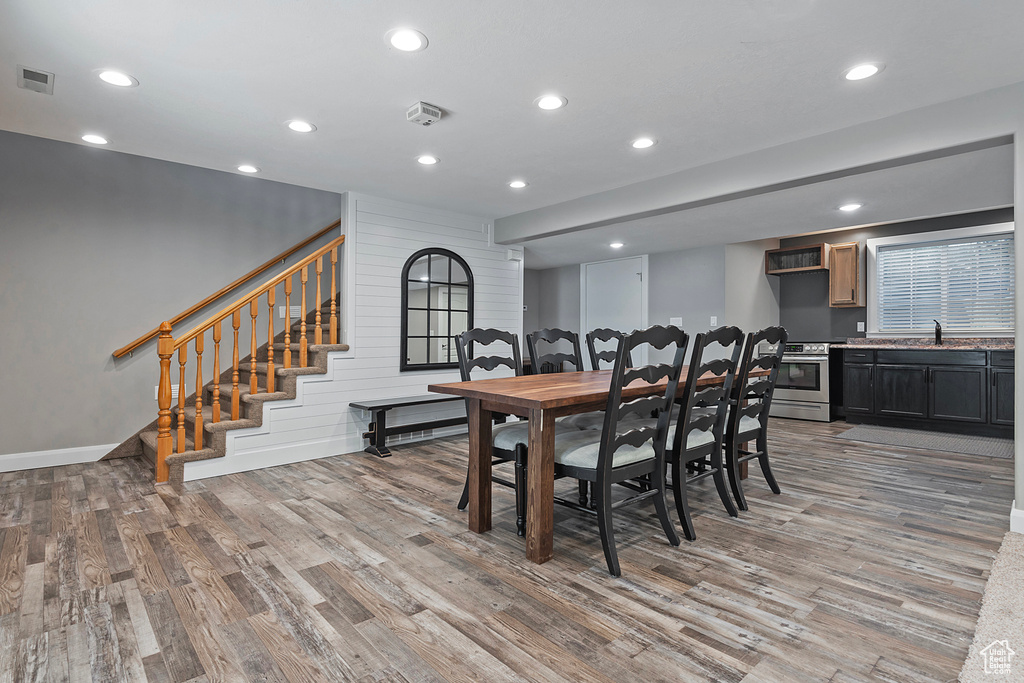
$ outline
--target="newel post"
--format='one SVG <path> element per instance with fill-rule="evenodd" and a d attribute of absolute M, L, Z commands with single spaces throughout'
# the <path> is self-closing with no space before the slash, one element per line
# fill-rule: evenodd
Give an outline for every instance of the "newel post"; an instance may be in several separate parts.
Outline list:
<path fill-rule="evenodd" d="M 174 350 L 174 341 L 172 337 L 172 327 L 170 323 L 164 321 L 159 328 L 158 349 L 158 354 L 160 361 L 160 374 L 158 394 L 158 402 L 159 410 L 157 424 L 158 428 L 156 474 L 156 482 L 161 483 L 169 480 L 169 470 L 165 459 L 172 453 L 171 420 L 171 387 L 170 368 L 171 360 Z"/>

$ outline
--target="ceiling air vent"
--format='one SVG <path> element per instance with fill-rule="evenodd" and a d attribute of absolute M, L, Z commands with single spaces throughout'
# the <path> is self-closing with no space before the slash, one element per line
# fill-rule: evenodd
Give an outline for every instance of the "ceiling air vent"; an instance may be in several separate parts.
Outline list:
<path fill-rule="evenodd" d="M 52 95 L 53 91 L 54 74 L 18 65 L 17 68 L 17 87 L 45 94 Z"/>
<path fill-rule="evenodd" d="M 442 110 L 435 105 L 429 104 L 421 101 L 414 104 L 407 111 L 407 120 L 425 126 L 429 126 L 438 121 L 442 116 Z"/>

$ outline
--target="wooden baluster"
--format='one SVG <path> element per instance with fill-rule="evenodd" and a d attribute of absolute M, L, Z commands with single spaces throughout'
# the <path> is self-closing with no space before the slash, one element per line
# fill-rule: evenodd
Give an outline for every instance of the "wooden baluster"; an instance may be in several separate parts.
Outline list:
<path fill-rule="evenodd" d="M 256 319 L 258 315 L 258 300 L 254 298 L 250 304 L 251 326 L 251 349 L 250 372 L 250 394 L 258 394 L 258 377 L 256 369 L 257 361 L 257 334 Z"/>
<path fill-rule="evenodd" d="M 194 435 L 194 450 L 198 451 L 203 448 L 203 416 L 202 412 L 203 404 L 202 396 L 204 388 L 202 376 L 202 358 L 204 343 L 204 333 L 200 333 L 195 340 L 195 347 L 197 358 L 196 383 L 195 381 L 196 400 L 195 405 L 196 415 Z"/>
<path fill-rule="evenodd" d="M 306 309 L 306 286 L 308 278 L 308 265 L 300 269 L 301 292 L 300 309 L 301 313 L 300 320 L 300 338 L 299 345 L 300 365 L 301 369 L 307 366 L 307 348 L 308 344 L 306 334 L 306 320 L 307 316 Z"/>
<path fill-rule="evenodd" d="M 330 310 L 330 344 L 338 344 L 338 338 L 337 301 L 337 289 L 336 278 L 338 258 L 338 248 L 334 247 L 331 251 L 331 287 Z"/>
<path fill-rule="evenodd" d="M 315 313 L 315 322 L 314 343 L 318 345 L 323 343 L 321 320 L 321 312 L 322 302 L 321 285 L 323 265 L 323 257 L 322 255 L 315 260 L 316 284 Z"/>
<path fill-rule="evenodd" d="M 185 389 L 185 367 L 187 360 L 187 343 L 178 349 L 178 357 L 180 368 L 180 373 L 178 389 L 178 418 L 177 441 L 177 453 L 181 453 L 185 452 L 185 442 L 186 438 L 185 429 L 185 425 L 184 402 L 186 394 Z"/>
<path fill-rule="evenodd" d="M 221 337 L 221 321 L 217 321 L 214 325 L 213 329 L 214 351 L 213 382 L 214 382 L 211 402 L 212 410 L 212 416 L 211 421 L 213 425 L 220 421 L 220 377 L 219 348 Z"/>
<path fill-rule="evenodd" d="M 240 317 L 240 310 L 236 310 L 233 314 L 232 322 L 234 342 L 232 358 L 233 365 L 232 378 L 232 397 L 231 420 L 239 420 L 239 414 L 239 339 Z"/>
<path fill-rule="evenodd" d="M 290 332 L 291 326 L 290 303 L 290 297 L 292 289 L 292 276 L 288 276 L 284 283 L 285 301 L 285 316 L 286 322 L 284 330 L 285 335 L 284 340 L 284 354 L 283 363 L 285 368 L 291 368 L 291 361 L 292 355 L 290 345 L 291 339 Z"/>
<path fill-rule="evenodd" d="M 271 393 L 275 392 L 275 383 L 274 346 L 274 317 L 275 289 L 271 288 L 267 293 L 268 297 L 269 322 L 268 325 L 268 343 L 267 386 L 267 392 Z"/>
<path fill-rule="evenodd" d="M 156 481 L 160 483 L 168 481 L 169 473 L 166 459 L 172 452 L 171 423 L 172 425 L 170 365 L 173 349 L 172 327 L 167 321 L 160 325 L 160 332 L 158 340 L 158 352 L 160 367 L 160 374 L 158 396 L 158 406 L 159 410 L 157 424 L 158 428 L 156 470 Z"/>

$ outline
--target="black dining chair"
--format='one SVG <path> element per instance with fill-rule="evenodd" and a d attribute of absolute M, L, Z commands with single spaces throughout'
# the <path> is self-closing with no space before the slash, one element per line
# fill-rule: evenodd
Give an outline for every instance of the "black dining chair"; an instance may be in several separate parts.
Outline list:
<path fill-rule="evenodd" d="M 713 477 L 720 498 L 730 516 L 737 516 L 737 510 L 728 491 L 723 463 L 723 442 L 730 397 L 742 351 L 744 338 L 742 331 L 735 327 L 724 327 L 697 335 L 694 343 L 683 395 L 678 399 L 681 405 L 667 457 L 672 469 L 672 488 L 678 513 L 686 538 L 691 541 L 696 539 L 687 497 L 687 486 L 707 477 Z M 716 384 L 698 389 L 698 380 L 709 373 L 721 379 Z"/>
<path fill-rule="evenodd" d="M 485 371 L 490 372 L 504 367 L 512 370 L 516 376 L 523 376 L 523 371 L 518 334 L 491 328 L 475 328 L 454 337 L 462 381 L 471 381 L 475 372 Z M 493 425 L 492 466 L 508 462 L 514 462 L 514 481 L 510 482 L 498 477 L 492 477 L 492 482 L 515 489 L 516 505 L 516 527 L 518 536 L 525 536 L 526 492 L 526 470 L 529 429 L 528 421 L 520 421 L 511 423 Z M 465 510 L 468 504 L 469 484 L 467 472 L 467 481 L 458 505 L 458 510 Z M 498 345 L 479 354 L 481 347 L 490 347 L 493 343 Z M 557 426 L 556 430 L 562 431 L 574 428 Z M 497 415 L 499 421 L 508 416 Z"/>
<path fill-rule="evenodd" d="M 616 349 L 615 345 L 598 350 L 598 343 L 606 344 L 623 338 L 623 333 L 617 330 L 606 328 L 598 328 L 589 332 L 585 337 L 591 363 L 591 369 L 596 370 L 612 368 L 616 359 Z M 626 364 L 633 365 L 630 357 Z"/>
<path fill-rule="evenodd" d="M 579 338 L 577 333 L 556 328 L 546 328 L 541 330 L 532 332 L 527 335 L 527 345 L 532 367 L 537 374 L 563 371 L 566 363 L 572 364 L 572 371 L 578 372 L 584 370 L 582 353 L 580 349 Z M 566 345 L 570 348 L 570 352 L 555 350 L 560 347 L 565 349 Z"/>
<path fill-rule="evenodd" d="M 656 326 L 642 331 L 635 331 L 619 339 L 606 408 L 604 426 L 601 431 L 585 430 L 556 434 L 554 446 L 555 477 L 568 476 L 593 485 L 596 511 L 568 500 L 555 499 L 558 503 L 589 513 L 596 513 L 601 540 L 608 569 L 613 576 L 621 576 L 612 526 L 612 510 L 651 498 L 663 529 L 671 545 L 679 545 L 679 539 L 669 517 L 665 495 L 666 443 L 672 408 L 688 339 L 686 333 L 675 327 Z M 658 349 L 675 348 L 673 363 L 633 367 L 629 360 L 631 352 L 643 343 Z M 636 381 L 654 385 L 661 381 L 667 381 L 665 388 L 656 394 L 633 399 L 623 396 L 625 387 Z M 623 484 L 635 492 L 624 500 L 612 501 L 612 484 Z M 629 415 L 648 415 L 656 411 L 660 417 L 654 425 L 622 419 Z M 635 479 L 645 480 L 645 486 L 636 486 Z"/>
<path fill-rule="evenodd" d="M 741 484 L 739 465 L 756 458 L 766 481 L 774 494 L 782 493 L 770 466 L 767 441 L 767 432 L 770 407 L 781 364 L 781 360 L 788 337 L 787 331 L 780 326 L 766 328 L 748 335 L 739 369 L 730 400 L 731 408 L 724 441 L 725 458 L 733 495 L 739 508 L 744 511 L 748 508 Z M 775 345 L 775 353 L 758 356 L 758 348 L 763 343 Z M 755 370 L 769 370 L 768 376 L 749 377 Z M 749 442 L 755 443 L 755 451 L 742 450 L 741 445 Z"/>

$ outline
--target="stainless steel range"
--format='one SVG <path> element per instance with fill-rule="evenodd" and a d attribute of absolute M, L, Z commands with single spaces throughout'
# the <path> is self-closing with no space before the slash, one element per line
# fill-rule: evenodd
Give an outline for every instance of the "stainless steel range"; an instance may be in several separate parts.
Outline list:
<path fill-rule="evenodd" d="M 829 344 L 822 342 L 789 342 L 785 346 L 770 410 L 771 416 L 829 422 L 830 418 L 829 387 Z M 762 343 L 760 350 L 762 355 L 775 353 L 778 346 Z"/>

